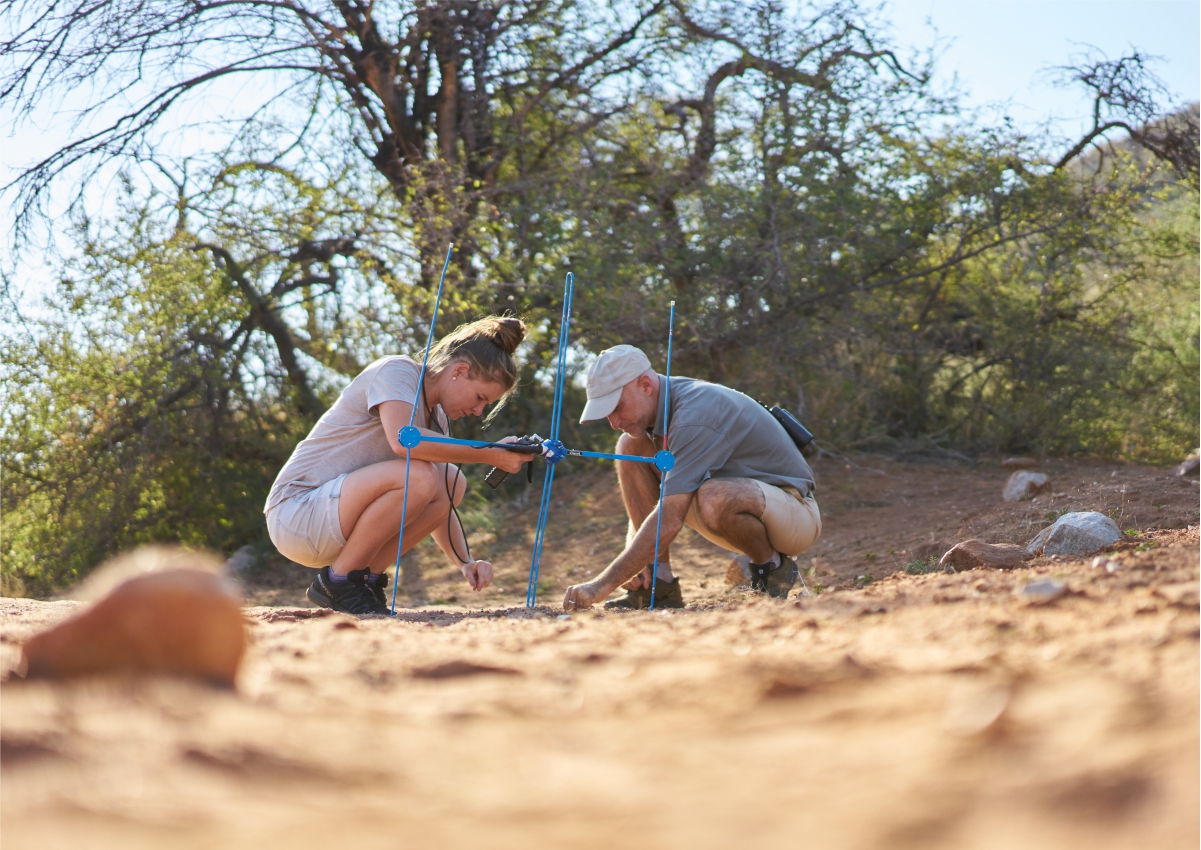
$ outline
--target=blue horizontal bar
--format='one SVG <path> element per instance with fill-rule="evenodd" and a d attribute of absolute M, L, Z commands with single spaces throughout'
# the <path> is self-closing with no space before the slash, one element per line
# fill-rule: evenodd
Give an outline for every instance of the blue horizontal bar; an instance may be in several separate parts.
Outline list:
<path fill-rule="evenodd" d="M 443 437 L 437 437 L 421 435 L 420 442 L 427 442 L 449 444 L 464 445 L 476 448 L 486 448 L 495 446 L 492 442 Z"/>
<path fill-rule="evenodd" d="M 656 458 L 653 456 L 641 456 L 614 454 L 575 450 L 568 450 L 567 457 L 578 457 L 602 459 L 622 460 L 627 461 L 655 463 Z"/>
<path fill-rule="evenodd" d="M 655 463 L 657 459 L 653 456 L 647 456 L 615 454 L 568 449 L 566 456 L 571 457 L 618 460 L 637 462 Z M 500 447 L 495 443 L 491 442 L 442 437 L 428 436 L 421 433 L 419 442 L 426 442 L 468 446 L 478 448 Z"/>

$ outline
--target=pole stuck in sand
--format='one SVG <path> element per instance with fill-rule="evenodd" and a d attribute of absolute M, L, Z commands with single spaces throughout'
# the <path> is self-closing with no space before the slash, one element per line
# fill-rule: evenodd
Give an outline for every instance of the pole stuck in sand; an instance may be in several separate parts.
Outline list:
<path fill-rule="evenodd" d="M 454 248 L 454 242 L 449 243 L 437 291 L 424 354 L 411 413 L 409 425 L 398 433 L 398 440 L 406 449 L 405 481 L 402 499 L 402 513 L 399 534 L 390 613 L 394 616 L 397 592 L 399 585 L 404 533 L 407 517 L 407 501 L 411 464 L 411 449 L 419 444 L 421 435 L 414 426 L 415 418 L 419 403 L 435 330 L 446 275 Z M 406 438 L 414 435 L 418 438 L 410 444 L 406 442 Z"/>
<path fill-rule="evenodd" d="M 660 519 L 656 534 L 656 555 L 653 569 L 657 571 L 664 483 L 667 473 L 674 464 L 674 456 L 667 449 L 666 435 L 663 449 L 651 457 L 594 452 L 567 448 L 559 439 L 567 365 L 574 287 L 574 273 L 567 272 L 556 360 L 551 421 L 548 438 L 532 445 L 540 446 L 540 454 L 547 463 L 527 583 L 526 607 L 535 607 L 537 599 L 537 586 L 551 499 L 555 468 L 560 461 L 567 457 L 616 460 L 654 464 L 661 472 L 659 507 Z M 405 487 L 393 585 L 391 612 L 394 616 L 402 561 L 404 528 L 407 521 L 407 498 L 412 449 L 424 442 L 464 445 L 476 448 L 507 448 L 509 444 L 423 435 L 414 424 L 434 335 L 445 278 L 453 250 L 453 242 L 448 249 L 437 292 L 417 389 L 409 424 L 399 430 L 398 441 L 406 450 Z M 670 364 L 675 302 L 671 301 L 667 361 L 667 381 L 670 386 Z M 652 574 L 652 609 L 654 575 Z M 529 444 L 522 448 L 528 454 Z M 665 412 L 665 433 L 668 418 Z M 665 392 L 665 405 L 669 399 Z"/>
<path fill-rule="evenodd" d="M 650 580 L 650 597 L 648 610 L 654 610 L 655 596 L 655 586 L 660 555 L 662 515 L 666 479 L 674 462 L 674 457 L 671 463 L 661 466 L 656 463 L 660 470 L 660 482 L 654 557 Z M 670 457 L 668 450 L 668 443 L 670 404 L 670 385 L 672 342 L 674 327 L 675 300 L 671 300 L 669 308 L 669 327 L 665 371 L 663 409 L 664 413 L 663 430 L 664 447 L 662 453 Z"/>

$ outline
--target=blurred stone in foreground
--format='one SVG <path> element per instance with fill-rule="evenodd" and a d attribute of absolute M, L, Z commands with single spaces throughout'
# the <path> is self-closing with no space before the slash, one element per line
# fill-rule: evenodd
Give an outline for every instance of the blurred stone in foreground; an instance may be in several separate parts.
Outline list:
<path fill-rule="evenodd" d="M 1194 476 L 1199 474 L 1199 469 L 1201 469 L 1201 457 L 1196 451 L 1187 457 L 1181 464 L 1176 467 L 1174 474 L 1178 477 Z"/>
<path fill-rule="evenodd" d="M 147 547 L 119 557 L 101 568 L 83 586 L 81 596 L 96 598 L 83 612 L 30 639 L 23 647 L 20 670 L 27 677 L 61 678 L 100 673 L 164 673 L 198 678 L 232 688 L 247 642 L 239 599 L 235 587 L 220 574 L 220 561 L 206 554 L 165 547 Z"/>

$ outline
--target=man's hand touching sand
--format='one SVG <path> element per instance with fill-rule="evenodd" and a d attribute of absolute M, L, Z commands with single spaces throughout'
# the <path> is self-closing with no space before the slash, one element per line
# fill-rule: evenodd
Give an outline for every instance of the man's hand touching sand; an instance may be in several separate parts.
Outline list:
<path fill-rule="evenodd" d="M 566 591 L 563 602 L 564 611 L 581 610 L 588 609 L 595 603 L 609 594 L 598 583 L 594 581 L 578 585 L 569 586 Z"/>

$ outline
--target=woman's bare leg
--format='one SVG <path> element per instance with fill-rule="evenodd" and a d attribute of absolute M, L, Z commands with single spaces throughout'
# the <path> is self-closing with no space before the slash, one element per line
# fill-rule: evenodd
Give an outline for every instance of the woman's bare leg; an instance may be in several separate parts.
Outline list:
<path fill-rule="evenodd" d="M 447 491 L 445 485 L 437 492 L 437 498 L 430 502 L 417 517 L 410 519 L 405 535 L 405 552 L 409 552 L 418 542 L 433 534 L 437 540 L 440 531 L 445 532 L 450 503 L 446 496 Z M 393 533 L 390 539 L 383 543 L 368 565 L 372 572 L 377 573 L 383 572 L 394 566 L 396 558 L 396 551 L 399 540 L 399 533 Z M 454 493 L 456 506 L 462 500 L 466 487 L 466 480 L 454 465 L 450 463 L 448 476 L 453 474 L 457 480 L 453 479 L 455 486 Z M 456 544 L 461 554 L 466 554 L 465 543 L 459 540 Z M 399 517 L 395 517 L 396 524 L 399 525 Z"/>
<path fill-rule="evenodd" d="M 346 545 L 331 566 L 331 572 L 343 574 L 370 566 L 387 540 L 397 537 L 396 531 L 402 511 L 405 489 L 405 460 L 394 460 L 374 464 L 348 474 L 343 483 L 339 500 L 339 519 Z M 412 462 L 409 474 L 408 515 L 414 518 L 408 522 L 412 528 L 440 494 L 446 499 L 439 477 L 440 472 L 431 462 Z M 419 537 L 406 534 L 406 542 L 421 540 L 429 531 Z"/>

